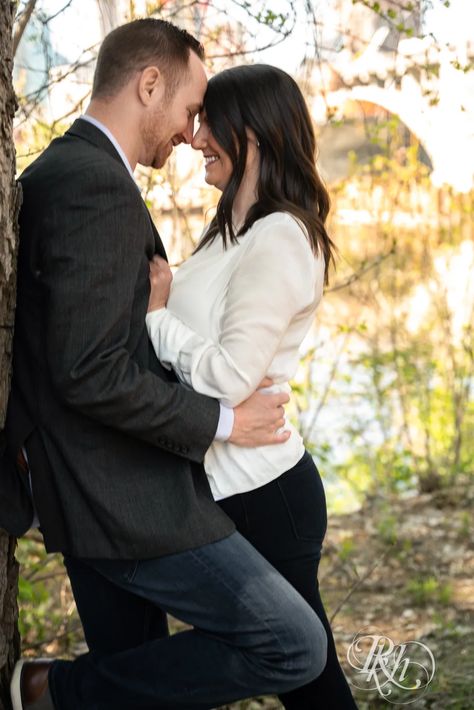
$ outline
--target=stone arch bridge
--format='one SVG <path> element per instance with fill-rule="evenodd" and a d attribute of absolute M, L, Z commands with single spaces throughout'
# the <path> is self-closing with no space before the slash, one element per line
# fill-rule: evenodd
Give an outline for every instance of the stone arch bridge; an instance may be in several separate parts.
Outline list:
<path fill-rule="evenodd" d="M 372 103 L 396 115 L 419 140 L 429 157 L 433 167 L 431 178 L 436 185 L 447 184 L 462 192 L 469 191 L 474 185 L 474 43 L 459 47 L 438 47 L 431 37 L 405 39 L 400 41 L 396 50 L 389 51 L 381 49 L 388 28 L 382 27 L 376 31 L 366 50 L 355 59 L 343 50 L 329 66 L 333 77 L 332 89 L 315 97 L 313 107 L 316 120 L 322 119 L 329 109 L 338 116 L 344 116 L 344 107 L 348 100 Z"/>

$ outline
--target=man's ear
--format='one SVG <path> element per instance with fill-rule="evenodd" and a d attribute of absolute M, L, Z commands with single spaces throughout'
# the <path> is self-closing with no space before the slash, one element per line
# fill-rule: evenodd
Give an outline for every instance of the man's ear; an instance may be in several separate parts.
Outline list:
<path fill-rule="evenodd" d="M 144 105 L 148 106 L 152 103 L 155 103 L 163 98 L 165 93 L 165 83 L 163 73 L 155 66 L 148 66 L 140 73 L 138 84 L 138 94 L 141 101 Z"/>

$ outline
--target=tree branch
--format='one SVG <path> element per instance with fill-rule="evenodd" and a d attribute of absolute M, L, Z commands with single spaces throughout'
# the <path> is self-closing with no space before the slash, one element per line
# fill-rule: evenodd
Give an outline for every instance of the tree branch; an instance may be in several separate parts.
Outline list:
<path fill-rule="evenodd" d="M 357 580 L 337 607 L 329 619 L 329 623 L 332 624 L 336 616 L 341 610 L 353 594 L 373 573 L 378 566 L 385 560 L 392 550 L 393 546 L 387 548 L 381 556 L 377 559 L 364 576 Z"/>
<path fill-rule="evenodd" d="M 326 293 L 337 291 L 345 288 L 361 278 L 361 276 L 380 265 L 380 263 L 395 253 L 396 244 L 394 243 L 389 251 L 381 255 L 372 261 L 363 264 L 359 270 L 355 272 L 343 282 L 337 283 L 332 287 L 325 290 Z"/>
<path fill-rule="evenodd" d="M 13 38 L 13 56 L 15 56 L 18 47 L 27 25 L 30 19 L 36 4 L 36 0 L 29 0 L 29 1 L 23 12 L 19 17 Z"/>

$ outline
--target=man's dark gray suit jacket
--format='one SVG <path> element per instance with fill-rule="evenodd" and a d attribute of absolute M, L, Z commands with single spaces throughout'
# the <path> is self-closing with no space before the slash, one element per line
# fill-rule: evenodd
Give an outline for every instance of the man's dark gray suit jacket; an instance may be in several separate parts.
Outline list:
<path fill-rule="evenodd" d="M 216 432 L 219 413 L 218 402 L 177 383 L 173 375 L 161 366 L 148 339 L 145 322 L 149 293 L 149 261 L 155 252 L 165 257 L 163 245 L 137 188 L 111 142 L 101 131 L 79 118 L 62 138 L 56 139 L 22 175 L 23 203 L 21 211 L 17 307 L 15 321 L 12 388 L 7 412 L 6 445 L 0 464 L 0 525 L 18 536 L 28 528 L 32 511 L 24 476 L 15 468 L 16 453 L 25 441 L 32 474 L 33 494 L 48 552 L 58 551 L 80 557 L 135 558 L 159 556 L 188 549 L 226 537 L 235 527 L 213 501 L 201 461 Z"/>

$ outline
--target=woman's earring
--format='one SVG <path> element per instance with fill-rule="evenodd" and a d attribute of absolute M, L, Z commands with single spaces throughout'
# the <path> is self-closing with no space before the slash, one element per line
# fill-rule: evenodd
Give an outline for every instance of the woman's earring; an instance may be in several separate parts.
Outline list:
<path fill-rule="evenodd" d="M 260 146 L 260 143 L 258 139 L 257 138 L 256 143 L 257 148 L 261 147 Z"/>

